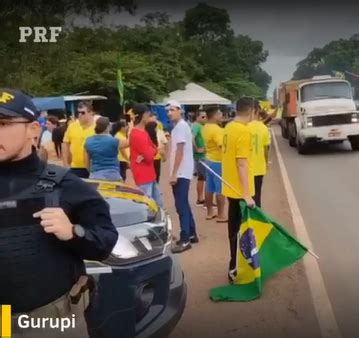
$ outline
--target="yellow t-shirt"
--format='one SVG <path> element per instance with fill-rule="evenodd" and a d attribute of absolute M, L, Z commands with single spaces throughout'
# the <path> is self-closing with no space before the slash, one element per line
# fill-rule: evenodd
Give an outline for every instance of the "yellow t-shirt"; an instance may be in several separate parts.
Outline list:
<path fill-rule="evenodd" d="M 92 136 L 95 134 L 94 127 L 95 129 L 95 124 L 89 127 L 84 128 L 80 125 L 79 121 L 77 121 L 70 124 L 65 134 L 64 138 L 64 142 L 70 144 L 70 151 L 72 160 L 71 164 L 71 168 L 85 168 L 86 164 L 84 158 L 84 146 L 87 138 Z"/>
<path fill-rule="evenodd" d="M 164 159 L 161 153 L 163 150 L 164 152 L 165 147 L 168 143 L 168 141 L 163 130 L 159 128 L 158 128 L 156 132 L 159 150 L 156 154 L 154 158 L 155 160 Z"/>
<path fill-rule="evenodd" d="M 118 156 L 118 160 L 121 162 L 128 162 L 124 157 L 122 154 L 121 150 L 125 150 L 124 151 L 127 155 L 128 159 L 130 155 L 130 150 L 128 146 L 127 148 L 119 150 Z M 121 145 L 121 142 L 127 141 L 127 136 L 120 132 L 118 132 L 115 136 L 120 142 Z"/>
<path fill-rule="evenodd" d="M 222 162 L 222 154 L 223 132 L 223 128 L 222 128 L 216 124 L 212 123 L 208 123 L 203 126 L 202 131 L 202 136 L 205 144 L 206 158 L 207 159 L 213 162 Z"/>
<path fill-rule="evenodd" d="M 254 196 L 255 192 L 254 183 L 254 178 L 252 170 L 251 157 L 252 148 L 250 127 L 238 121 L 233 121 L 228 123 L 224 129 L 224 134 L 222 152 L 222 174 L 223 180 L 227 182 L 239 192 L 239 195 L 226 185 L 222 183 L 222 193 L 227 197 L 239 199 L 243 198 L 243 186 L 240 179 L 237 162 L 237 159 L 248 159 L 249 184 L 249 188 L 251 196 Z"/>
<path fill-rule="evenodd" d="M 267 172 L 267 165 L 265 157 L 265 148 L 270 145 L 270 134 L 268 129 L 262 122 L 258 121 L 253 121 L 248 125 L 251 131 L 252 145 L 252 156 L 251 161 L 253 169 L 253 176 L 264 176 Z"/>
<path fill-rule="evenodd" d="M 162 131 L 164 130 L 164 129 L 163 125 L 161 121 L 157 120 L 157 128 Z"/>

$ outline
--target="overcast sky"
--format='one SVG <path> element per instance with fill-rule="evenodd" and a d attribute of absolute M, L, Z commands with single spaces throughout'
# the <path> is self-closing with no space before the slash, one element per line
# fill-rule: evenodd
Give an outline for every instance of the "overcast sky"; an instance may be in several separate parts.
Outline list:
<path fill-rule="evenodd" d="M 359 1 L 349 0 L 314 0 L 290 1 L 256 0 L 248 1 L 208 0 L 203 2 L 217 7 L 226 8 L 229 12 L 232 23 L 232 27 L 237 34 L 248 34 L 251 38 L 263 41 L 265 49 L 269 51 L 269 57 L 263 67 L 274 79 L 268 94 L 270 97 L 274 87 L 280 82 L 291 78 L 298 62 L 304 58 L 314 47 L 321 47 L 333 40 L 341 38 L 348 38 L 355 34 L 359 34 Z M 166 1 L 158 0 L 154 1 L 148 0 L 135 0 L 138 5 L 135 17 L 125 13 L 110 16 L 105 19 L 107 23 L 118 23 L 126 25 L 133 25 L 139 22 L 140 18 L 149 12 L 162 11 L 167 12 L 173 21 L 181 20 L 185 13 L 186 9 L 193 7 L 201 1 L 189 0 Z"/>

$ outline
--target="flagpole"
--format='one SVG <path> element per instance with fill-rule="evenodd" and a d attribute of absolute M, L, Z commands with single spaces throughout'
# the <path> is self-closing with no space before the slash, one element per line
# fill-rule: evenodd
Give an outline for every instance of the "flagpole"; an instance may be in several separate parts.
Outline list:
<path fill-rule="evenodd" d="M 205 162 L 201 161 L 199 161 L 208 171 L 216 177 L 223 183 L 239 196 L 241 195 L 238 190 L 229 183 L 227 182 L 219 175 L 208 166 Z M 319 256 L 314 253 L 311 249 L 307 248 L 309 254 L 311 255 L 318 260 L 319 260 Z"/>

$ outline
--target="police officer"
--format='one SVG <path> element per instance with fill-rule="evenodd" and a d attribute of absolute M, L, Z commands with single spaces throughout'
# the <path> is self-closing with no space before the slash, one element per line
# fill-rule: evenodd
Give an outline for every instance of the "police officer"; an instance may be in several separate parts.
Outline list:
<path fill-rule="evenodd" d="M 33 140 L 41 133 L 41 128 L 37 120 L 36 109 L 30 98 L 19 91 L 8 89 L 0 89 L 0 304 L 8 304 L 12 305 L 13 329 L 13 337 L 80 337 L 88 337 L 83 313 L 88 304 L 84 298 L 88 288 L 83 259 L 102 260 L 108 257 L 117 240 L 118 235 L 110 217 L 108 205 L 92 187 L 63 168 L 41 162 L 33 146 Z M 18 324 L 18 317 L 24 313 L 33 318 L 48 318 L 65 317 L 71 318 L 76 309 L 76 328 L 63 332 L 52 328 L 40 329 L 22 328 Z M 80 279 L 84 283 L 78 288 Z"/>

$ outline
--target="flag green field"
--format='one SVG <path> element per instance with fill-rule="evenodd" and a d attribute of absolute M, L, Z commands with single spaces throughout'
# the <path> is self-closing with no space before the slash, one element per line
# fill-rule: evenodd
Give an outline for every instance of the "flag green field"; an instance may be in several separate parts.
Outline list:
<path fill-rule="evenodd" d="M 120 62 L 118 62 L 117 77 L 117 87 L 120 98 L 120 104 L 123 105 L 124 103 L 124 85 L 122 77 L 122 72 L 120 66 Z"/>
<path fill-rule="evenodd" d="M 269 217 L 260 208 L 249 208 L 241 201 L 242 219 L 238 240 L 237 259 L 237 275 L 236 279 L 232 285 L 227 285 L 211 289 L 208 294 L 213 301 L 250 301 L 261 297 L 263 286 L 265 281 L 274 274 L 293 264 L 299 260 L 307 253 L 308 249 L 293 237 L 280 225 Z"/>

